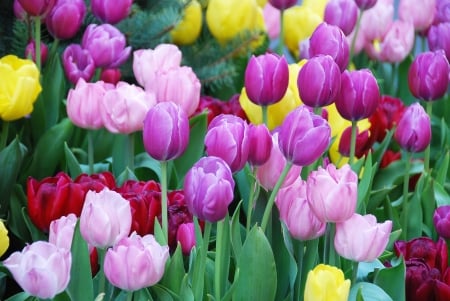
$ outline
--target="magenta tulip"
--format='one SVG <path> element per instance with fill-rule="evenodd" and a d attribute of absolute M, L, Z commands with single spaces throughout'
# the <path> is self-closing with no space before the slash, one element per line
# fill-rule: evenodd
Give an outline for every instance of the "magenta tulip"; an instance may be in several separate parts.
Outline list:
<path fill-rule="evenodd" d="M 166 161 L 174 159 L 183 154 L 189 142 L 189 121 L 187 116 L 185 113 L 179 106 L 172 102 L 163 102 L 157 104 L 150 109 L 147 114 L 144 121 L 143 134 L 144 146 L 147 153 L 153 158 L 160 161 Z"/>
<path fill-rule="evenodd" d="M 35 45 L 36 47 L 36 42 L 33 40 L 32 40 L 26 45 L 25 52 L 25 57 L 30 58 L 35 62 L 36 62 L 36 50 Z M 41 63 L 42 65 L 46 62 L 48 53 L 48 48 L 46 44 L 41 41 L 40 45 L 41 55 Z"/>
<path fill-rule="evenodd" d="M 18 0 L 18 1 L 25 12 L 31 16 L 45 18 L 47 14 L 51 11 L 56 2 L 56 0 Z"/>
<path fill-rule="evenodd" d="M 433 24 L 436 25 L 440 23 L 443 23 L 450 22 L 450 0 L 436 0 L 436 7 Z"/>
<path fill-rule="evenodd" d="M 440 23 L 436 25 L 431 26 L 428 31 L 427 38 L 428 44 L 431 51 L 436 51 L 442 49 L 445 53 L 446 57 L 449 62 L 450 58 L 450 21 L 444 23 Z M 450 10 L 450 4 L 449 6 L 449 12 Z"/>
<path fill-rule="evenodd" d="M 70 250 L 71 248 L 75 227 L 78 219 L 76 215 L 72 213 L 66 216 L 63 216 L 56 220 L 54 220 L 50 223 L 49 234 L 49 242 L 52 243 L 58 247 Z"/>
<path fill-rule="evenodd" d="M 177 234 L 176 238 L 179 243 L 180 243 L 183 254 L 188 255 L 192 249 L 196 244 L 195 229 L 194 223 L 190 222 L 192 223 L 186 223 L 180 224 L 177 230 Z"/>
<path fill-rule="evenodd" d="M 95 71 L 95 64 L 93 59 L 89 51 L 83 48 L 77 44 L 71 44 L 67 46 L 63 53 L 62 63 L 63 63 L 64 72 L 67 78 L 72 84 L 76 85 L 79 79 L 82 78 L 85 82 L 89 82 L 93 78 Z"/>
<path fill-rule="evenodd" d="M 419 103 L 414 103 L 407 108 L 401 118 L 395 130 L 394 137 L 402 148 L 410 152 L 420 152 L 425 150 L 431 141 L 431 127 L 430 118 L 423 108 Z"/>
<path fill-rule="evenodd" d="M 269 131 L 266 125 L 262 124 L 256 125 L 251 124 L 249 128 L 249 149 L 248 162 L 253 166 L 258 166 L 262 165 L 267 162 L 270 157 L 271 152 L 273 143 L 272 140 L 272 136 Z"/>
<path fill-rule="evenodd" d="M 437 232 L 439 236 L 447 240 L 450 239 L 450 205 L 442 205 L 444 206 L 439 206 L 435 211 L 433 217 L 433 223 Z"/>
<path fill-rule="evenodd" d="M 269 0 L 268 2 L 274 7 L 280 10 L 284 10 L 293 6 L 297 4 L 298 1 L 296 0 Z"/>
<path fill-rule="evenodd" d="M 84 0 L 58 0 L 55 5 L 46 18 L 46 25 L 49 32 L 54 38 L 61 40 L 71 39 L 76 35 L 80 28 L 84 20 L 86 13 L 86 6 Z"/>
<path fill-rule="evenodd" d="M 131 6 L 133 2 L 132 0 L 113 0 L 115 1 L 107 0 L 91 0 L 91 7 L 93 15 L 100 19 L 103 23 L 115 24 L 121 21 L 127 17 L 131 10 Z"/>
<path fill-rule="evenodd" d="M 343 32 L 347 36 L 352 32 L 355 27 L 358 16 L 358 8 L 354 0 L 330 0 L 326 5 L 324 15 L 324 21 L 329 24 L 338 26 Z"/>
<path fill-rule="evenodd" d="M 371 8 L 376 5 L 377 1 L 378 0 L 355 0 L 356 5 L 362 10 L 367 10 Z"/>

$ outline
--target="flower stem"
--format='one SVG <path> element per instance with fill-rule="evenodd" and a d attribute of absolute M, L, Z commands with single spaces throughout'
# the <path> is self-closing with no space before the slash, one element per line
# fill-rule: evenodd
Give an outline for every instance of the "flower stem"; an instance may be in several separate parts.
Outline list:
<path fill-rule="evenodd" d="M 302 298 L 302 286 L 303 278 L 302 280 L 303 273 L 302 275 L 305 250 L 305 242 L 303 241 L 299 241 L 297 247 L 297 268 L 298 268 L 297 272 L 296 285 L 294 293 L 294 300 L 301 300 Z"/>
<path fill-rule="evenodd" d="M 127 135 L 128 157 L 128 168 L 132 171 L 134 172 L 134 144 L 135 138 L 134 133 L 131 133 Z"/>
<path fill-rule="evenodd" d="M 349 163 L 350 165 L 354 162 L 355 156 L 357 130 L 357 121 L 353 120 L 352 119 L 351 132 L 351 141 L 350 148 Z"/>
<path fill-rule="evenodd" d="M 91 176 L 94 172 L 94 147 L 93 130 L 88 130 L 87 134 L 88 144 L 88 158 L 89 174 L 91 174 Z"/>
<path fill-rule="evenodd" d="M 6 147 L 8 134 L 9 130 L 9 122 L 5 121 L 3 121 L 2 125 L 3 125 L 0 138 L 0 151 L 4 149 Z"/>
<path fill-rule="evenodd" d="M 354 261 L 353 263 L 352 261 L 352 284 L 355 284 L 357 280 L 357 275 L 359 263 L 358 261 Z"/>
<path fill-rule="evenodd" d="M 283 55 L 284 49 L 284 11 L 286 10 L 282 9 L 280 11 L 280 24 L 279 41 L 277 47 L 277 52 L 280 56 Z"/>
<path fill-rule="evenodd" d="M 127 301 L 132 301 L 133 297 L 133 291 L 129 291 L 127 294 Z"/>
<path fill-rule="evenodd" d="M 101 248 L 97 248 L 98 256 L 98 261 L 101 269 L 99 273 L 98 288 L 98 293 L 97 295 L 105 292 L 106 280 L 104 272 L 104 260 L 106 252 L 106 249 Z"/>
<path fill-rule="evenodd" d="M 36 17 L 34 20 L 35 26 L 35 58 L 37 67 L 40 72 L 41 70 L 41 21 L 40 17 Z"/>
<path fill-rule="evenodd" d="M 268 107 L 264 105 L 262 107 L 261 105 L 262 113 L 262 121 L 268 128 Z"/>
<path fill-rule="evenodd" d="M 408 221 L 408 214 L 409 206 L 408 202 L 409 184 L 410 174 L 409 176 L 411 165 L 411 153 L 409 152 L 405 152 L 406 156 L 405 161 L 406 166 L 405 169 L 403 185 L 403 190 L 402 211 L 402 236 L 405 241 L 408 237 L 407 235 Z"/>
<path fill-rule="evenodd" d="M 200 263 L 198 266 L 198 272 L 194 271 L 193 287 L 192 288 L 193 290 L 194 300 L 203 300 L 204 278 L 205 271 L 206 267 L 206 261 L 208 249 L 210 235 L 212 226 L 210 222 L 205 221 L 204 233 L 202 243 L 199 252 Z"/>
<path fill-rule="evenodd" d="M 324 249 L 324 256 L 323 260 L 325 264 L 333 265 L 337 265 L 336 254 L 334 247 L 335 226 L 335 224 L 330 222 L 328 222 L 326 228 L 325 244 Z"/>
<path fill-rule="evenodd" d="M 262 221 L 261 226 L 262 230 L 265 231 L 268 222 L 270 217 L 272 208 L 274 204 L 275 198 L 282 184 L 293 164 L 293 163 L 288 161 L 285 166 L 273 190 L 272 191 L 268 201 L 264 212 Z"/>
<path fill-rule="evenodd" d="M 248 201 L 247 214 L 246 228 L 247 234 L 249 233 L 251 226 L 251 221 L 255 200 L 258 198 L 260 187 L 256 178 L 257 167 L 253 168 L 252 177 L 253 182 L 251 184 L 251 188 Z"/>
<path fill-rule="evenodd" d="M 161 211 L 162 219 L 162 228 L 164 237 L 166 242 L 168 242 L 168 208 L 167 187 L 167 161 L 162 161 L 160 162 L 161 166 L 161 195 L 162 213 Z"/>
<path fill-rule="evenodd" d="M 364 10 L 362 9 L 360 9 L 359 15 L 357 21 L 351 43 L 349 57 L 349 63 L 351 64 L 355 50 L 355 46 L 358 33 L 359 33 L 360 25 Z"/>
<path fill-rule="evenodd" d="M 430 143 L 425 150 L 424 157 L 424 168 L 427 173 L 429 173 L 430 169 L 430 154 L 431 148 Z M 432 115 L 432 103 L 433 102 L 430 101 L 426 102 L 426 111 L 431 121 Z"/>
<path fill-rule="evenodd" d="M 217 222 L 216 246 L 215 269 L 214 280 L 214 284 L 215 300 L 221 300 L 221 290 L 222 284 L 221 286 L 222 278 L 222 257 L 224 256 L 223 251 L 223 246 L 224 224 L 224 220 L 220 220 L 222 221 Z"/>

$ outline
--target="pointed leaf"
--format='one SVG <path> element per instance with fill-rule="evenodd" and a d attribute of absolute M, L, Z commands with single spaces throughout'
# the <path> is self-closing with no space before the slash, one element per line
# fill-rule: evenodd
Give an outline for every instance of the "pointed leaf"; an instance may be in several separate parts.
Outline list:
<path fill-rule="evenodd" d="M 66 162 L 68 173 L 72 176 L 70 177 L 75 178 L 79 175 L 83 173 L 81 169 L 80 164 L 73 153 L 68 146 L 66 142 L 64 142 L 64 149 Z"/>

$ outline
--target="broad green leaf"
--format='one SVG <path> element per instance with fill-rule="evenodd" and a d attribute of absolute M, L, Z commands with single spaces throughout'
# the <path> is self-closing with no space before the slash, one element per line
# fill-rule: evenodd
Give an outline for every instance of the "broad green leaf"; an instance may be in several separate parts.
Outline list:
<path fill-rule="evenodd" d="M 406 163 L 402 160 L 398 160 L 393 162 L 385 168 L 378 170 L 374 178 L 373 185 L 373 189 L 377 190 L 392 187 L 398 184 L 402 184 L 404 174 L 406 167 Z M 410 174 L 417 174 L 423 172 L 423 163 L 415 161 L 411 165 Z"/>
<path fill-rule="evenodd" d="M 17 294 L 13 296 L 12 296 L 5 300 L 6 301 L 28 301 L 33 300 L 33 296 L 32 298 L 28 293 L 22 292 Z"/>
<path fill-rule="evenodd" d="M 231 245 L 234 257 L 236 261 L 239 257 L 241 252 L 242 246 L 243 245 L 242 240 L 241 232 L 243 227 L 239 220 L 240 214 L 240 209 L 242 205 L 242 200 L 241 200 L 236 208 L 231 220 L 231 228 L 230 232 L 231 238 Z"/>
<path fill-rule="evenodd" d="M 45 109 L 46 129 L 50 128 L 58 122 L 60 110 L 61 105 L 66 93 L 66 89 L 65 86 L 66 82 L 64 72 L 61 63 L 60 55 L 57 52 L 56 55 L 51 56 L 47 62 L 46 61 L 45 68 L 43 74 L 42 84 L 43 88 L 42 93 L 42 103 Z"/>
<path fill-rule="evenodd" d="M 181 285 L 182 281 L 186 274 L 184 267 L 183 259 L 183 255 L 181 250 L 181 246 L 182 245 L 178 244 L 177 248 L 170 258 L 168 263 L 163 277 L 160 283 L 176 294 L 179 294 L 181 290 Z"/>
<path fill-rule="evenodd" d="M 395 266 L 389 268 L 381 269 L 375 274 L 374 283 L 383 289 L 393 300 L 398 301 L 405 301 L 405 282 L 406 268 L 403 259 L 400 259 Z"/>
<path fill-rule="evenodd" d="M 215 281 L 219 281 L 218 286 L 214 286 L 215 296 L 220 295 L 221 298 L 228 288 L 228 280 L 230 265 L 230 257 L 231 253 L 230 246 L 230 222 L 228 214 L 227 214 L 224 219 L 216 223 L 217 227 L 216 234 L 216 241 L 215 260 L 214 273 L 219 273 L 214 275 L 215 277 L 219 277 L 219 279 L 215 279 Z M 219 290 L 220 294 L 215 290 Z"/>
<path fill-rule="evenodd" d="M 22 211 L 26 206 L 27 201 L 26 196 L 23 189 L 20 185 L 15 185 L 14 190 L 12 194 L 10 199 L 9 212 L 7 222 L 7 224 L 12 233 L 13 233 L 24 242 L 31 242 L 32 240 L 31 235 L 29 231 L 26 223 L 23 216 Z"/>
<path fill-rule="evenodd" d="M 187 273 L 184 277 L 182 283 L 181 281 L 180 300 L 185 301 L 194 301 L 194 297 L 192 289 L 189 285 L 188 282 L 188 275 Z"/>
<path fill-rule="evenodd" d="M 361 180 L 359 181 L 358 188 L 357 211 L 357 212 L 361 214 L 365 214 L 368 200 L 369 199 L 372 182 L 374 174 L 374 171 L 376 171 L 376 165 L 372 167 L 372 156 L 370 151 L 368 155 L 365 159 L 363 174 Z"/>
<path fill-rule="evenodd" d="M 64 146 L 65 158 L 68 172 L 72 178 L 76 178 L 79 175 L 83 173 L 80 164 L 73 153 L 68 146 L 66 142 L 64 142 Z"/>
<path fill-rule="evenodd" d="M 450 205 L 450 196 L 447 192 L 442 185 L 437 182 L 434 182 L 433 185 L 434 199 L 435 197 L 437 207 L 445 205 Z"/>
<path fill-rule="evenodd" d="M 156 177 L 159 179 L 161 176 L 161 169 L 160 162 L 156 160 L 149 156 L 149 154 L 145 152 L 144 152 L 135 156 L 135 167 L 136 169 L 141 168 L 145 168 L 150 170 L 155 173 Z"/>
<path fill-rule="evenodd" d="M 435 166 L 439 167 L 437 169 L 437 174 L 435 179 L 438 184 L 443 185 L 444 185 L 445 181 L 446 181 L 447 175 L 449 169 L 450 159 L 450 153 L 448 150 L 442 160 Z"/>
<path fill-rule="evenodd" d="M 351 287 L 350 294 L 348 300 L 351 301 L 357 301 L 361 300 L 368 301 L 391 301 L 395 300 L 390 297 L 383 289 L 376 285 L 372 283 L 366 282 L 359 282 Z M 400 301 L 399 299 L 395 301 Z"/>
<path fill-rule="evenodd" d="M 151 287 L 151 289 L 155 296 L 156 300 L 161 301 L 173 301 L 174 299 L 170 293 L 163 287 L 158 285 L 154 285 L 156 286 Z M 140 292 L 140 296 L 135 294 L 134 299 L 134 300 L 139 301 L 145 301 L 149 300 L 150 295 L 146 289 L 144 289 L 137 292 Z"/>

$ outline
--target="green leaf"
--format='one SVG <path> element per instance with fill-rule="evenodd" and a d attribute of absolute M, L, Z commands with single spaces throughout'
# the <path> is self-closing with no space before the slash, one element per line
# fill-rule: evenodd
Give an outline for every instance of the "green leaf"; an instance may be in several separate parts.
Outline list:
<path fill-rule="evenodd" d="M 183 255 L 181 250 L 181 246 L 179 243 L 175 251 L 172 255 L 168 263 L 163 277 L 160 283 L 176 294 L 180 294 L 182 281 L 186 274 L 184 267 L 183 259 Z"/>
<path fill-rule="evenodd" d="M 168 290 L 163 287 L 158 285 L 156 285 L 151 288 L 152 292 L 156 295 L 156 300 L 161 301 L 173 301 L 174 299 Z M 148 300 L 148 296 L 143 294 L 142 293 L 142 297 L 140 299 L 135 296 L 134 300 L 140 301 L 138 300 L 146 301 Z"/>
<path fill-rule="evenodd" d="M 376 172 L 376 165 L 372 166 L 372 156 L 370 151 L 368 155 L 365 159 L 364 169 L 362 178 L 359 183 L 358 186 L 357 212 L 361 214 L 365 214 L 368 200 L 369 199 L 372 182 L 374 175 L 375 170 Z"/>
<path fill-rule="evenodd" d="M 242 244 L 242 240 L 241 233 L 242 225 L 239 220 L 240 214 L 240 208 L 242 205 L 242 200 L 241 200 L 236 208 L 231 220 L 231 245 L 234 256 L 236 260 L 240 257 L 241 252 L 243 243 Z"/>
<path fill-rule="evenodd" d="M 82 174 L 82 170 L 80 166 L 80 164 L 73 153 L 68 146 L 66 142 L 64 142 L 64 148 L 66 163 L 68 171 L 72 178 L 76 178 L 78 175 Z"/>
<path fill-rule="evenodd" d="M 215 274 L 219 268 L 220 274 L 219 273 L 220 281 L 219 288 L 220 292 L 220 297 L 222 297 L 224 293 L 228 288 L 228 279 L 230 267 L 230 257 L 231 253 L 230 246 L 230 222 L 228 213 L 223 220 L 217 222 L 216 241 L 215 266 Z"/>
<path fill-rule="evenodd" d="M 28 293 L 22 292 L 21 292 L 5 300 L 6 301 L 21 301 L 32 300 L 33 298 Z"/>
<path fill-rule="evenodd" d="M 7 222 L 8 226 L 12 233 L 13 233 L 24 242 L 31 242 L 32 240 L 31 235 L 29 231 L 26 223 L 23 216 L 22 211 L 26 206 L 27 200 L 22 188 L 20 185 L 15 185 L 14 190 L 11 196 L 10 207 Z"/>
<path fill-rule="evenodd" d="M 261 228 L 255 225 L 251 230 L 244 243 L 238 262 L 237 267 L 240 271 L 237 286 L 233 296 L 233 300 L 257 300 L 261 301 L 268 300 L 274 300 L 277 288 L 277 277 L 275 261 L 271 246 Z"/>
<path fill-rule="evenodd" d="M 434 199 L 435 197 L 437 207 L 445 205 L 450 205 L 450 195 L 449 195 L 441 184 L 437 182 L 434 182 L 433 185 Z"/>
<path fill-rule="evenodd" d="M 194 301 L 194 297 L 192 289 L 188 284 L 188 280 L 189 276 L 187 273 L 184 277 L 182 282 L 181 283 L 180 296 L 180 300 L 187 301 Z M 192 251 L 191 252 L 192 254 Z"/>
<path fill-rule="evenodd" d="M 383 289 L 376 285 L 372 283 L 366 282 L 359 282 L 354 285 L 351 288 L 348 300 L 351 301 L 355 300 L 356 301 L 362 300 L 365 301 L 394 301 Z M 399 299 L 395 301 L 400 301 Z"/>
<path fill-rule="evenodd" d="M 116 180 L 117 186 L 121 186 L 125 181 L 129 180 L 133 180 L 137 181 L 138 180 L 136 176 L 133 171 L 126 167 L 124 171 L 116 177 Z"/>
<path fill-rule="evenodd" d="M 149 156 L 149 154 L 145 152 L 144 152 L 135 156 L 135 169 L 140 168 L 145 168 L 150 170 L 154 172 L 158 179 L 161 177 L 161 169 L 160 162 L 156 160 Z"/>
<path fill-rule="evenodd" d="M 403 160 L 398 160 L 393 162 L 385 168 L 379 170 L 375 175 L 373 185 L 373 189 L 377 190 L 382 189 L 389 188 L 402 183 L 404 174 L 405 173 L 406 165 Z M 424 168 L 423 163 L 416 161 L 411 163 L 410 174 L 414 174 L 423 173 Z"/>
<path fill-rule="evenodd" d="M 435 179 L 438 184 L 443 185 L 444 185 L 447 175 L 449 169 L 450 159 L 450 153 L 448 150 L 442 160 L 439 164 L 435 165 L 440 167 L 437 170 L 437 174 Z"/>
<path fill-rule="evenodd" d="M 403 259 L 400 259 L 395 266 L 389 268 L 381 269 L 375 274 L 374 283 L 383 289 L 393 300 L 398 301 L 405 301 L 405 281 L 406 269 L 405 264 Z"/>

